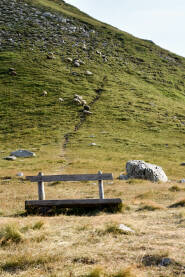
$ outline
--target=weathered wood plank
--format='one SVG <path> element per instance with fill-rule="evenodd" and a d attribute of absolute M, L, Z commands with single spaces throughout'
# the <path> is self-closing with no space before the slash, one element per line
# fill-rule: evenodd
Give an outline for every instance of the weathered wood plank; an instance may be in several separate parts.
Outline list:
<path fill-rule="evenodd" d="M 84 174 L 66 175 L 54 175 L 36 176 L 26 176 L 26 179 L 31 181 L 32 182 L 40 182 L 38 181 L 46 182 L 63 181 L 88 181 L 105 180 L 113 180 L 113 174 L 111 173 L 105 173 L 101 174 Z"/>
<path fill-rule="evenodd" d="M 43 181 L 39 181 L 38 184 L 38 196 L 39 200 L 45 200 L 45 196 L 44 183 Z M 42 177 L 44 175 L 41 171 L 38 175 L 40 177 Z"/>
<path fill-rule="evenodd" d="M 31 200 L 25 201 L 25 207 L 26 209 L 32 207 L 50 207 L 54 206 L 62 208 L 66 208 L 83 207 L 108 207 L 114 204 L 122 204 L 122 200 L 119 198 L 114 198 L 110 199 L 76 199 L 58 200 Z"/>
<path fill-rule="evenodd" d="M 100 170 L 98 173 L 100 177 L 98 182 L 99 188 L 99 195 L 100 199 L 104 199 L 104 195 L 103 180 L 101 178 L 102 173 Z"/>

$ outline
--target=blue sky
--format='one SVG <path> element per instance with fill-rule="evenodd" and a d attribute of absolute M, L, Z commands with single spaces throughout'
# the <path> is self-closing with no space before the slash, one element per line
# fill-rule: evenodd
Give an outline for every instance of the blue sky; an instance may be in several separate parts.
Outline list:
<path fill-rule="evenodd" d="M 145 39 L 149 39 L 153 41 L 158 45 L 175 53 L 185 57 L 185 0 L 66 0 L 66 2 L 75 6 L 92 16 L 102 21 L 110 24 L 137 37 Z"/>

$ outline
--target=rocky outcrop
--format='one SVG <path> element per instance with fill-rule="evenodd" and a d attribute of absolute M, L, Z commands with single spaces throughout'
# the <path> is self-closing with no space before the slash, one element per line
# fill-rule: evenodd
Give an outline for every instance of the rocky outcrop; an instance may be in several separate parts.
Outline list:
<path fill-rule="evenodd" d="M 87 47 L 89 41 L 94 30 L 93 30 L 86 24 L 81 23 L 80 21 L 69 16 L 64 15 L 61 13 L 54 10 L 47 10 L 47 8 L 32 3 L 32 1 L 26 2 L 23 0 L 1 0 L 0 3 L 0 51 L 3 50 L 28 47 L 32 48 L 37 47 L 45 51 L 49 50 L 53 47 L 63 48 L 64 44 L 69 42 L 73 46 L 81 48 L 82 43 Z M 48 55 L 48 59 L 53 59 L 53 55 Z"/>
<path fill-rule="evenodd" d="M 132 161 L 128 161 L 126 165 L 126 169 L 128 178 L 133 178 L 144 179 L 149 180 L 155 182 L 161 181 L 162 182 L 167 182 L 168 180 L 168 179 L 165 173 L 162 168 L 156 165 L 144 162 L 145 161 L 137 160 L 130 160 Z"/>

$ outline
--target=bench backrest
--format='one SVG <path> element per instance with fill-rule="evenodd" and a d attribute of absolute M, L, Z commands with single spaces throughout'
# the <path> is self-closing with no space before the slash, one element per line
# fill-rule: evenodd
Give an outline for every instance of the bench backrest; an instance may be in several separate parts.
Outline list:
<path fill-rule="evenodd" d="M 111 173 L 105 173 L 103 174 L 100 173 L 96 174 L 84 174 L 66 175 L 43 175 L 39 174 L 38 176 L 27 176 L 26 179 L 31 181 L 32 182 L 41 182 L 39 181 L 46 182 L 63 181 L 72 181 L 70 182 L 77 181 L 90 181 L 107 180 L 113 180 L 113 174 Z"/>
<path fill-rule="evenodd" d="M 44 174 L 40 172 L 37 176 L 26 176 L 26 179 L 31 181 L 32 182 L 38 182 L 38 196 L 39 200 L 45 200 L 44 182 L 67 181 L 72 181 L 70 182 L 79 181 L 98 181 L 99 189 L 99 195 L 100 199 L 104 199 L 104 193 L 103 184 L 103 180 L 113 180 L 113 174 L 111 173 L 104 173 L 104 174 L 100 171 L 99 170 L 98 174 L 85 174 L 65 175 L 44 175 Z"/>

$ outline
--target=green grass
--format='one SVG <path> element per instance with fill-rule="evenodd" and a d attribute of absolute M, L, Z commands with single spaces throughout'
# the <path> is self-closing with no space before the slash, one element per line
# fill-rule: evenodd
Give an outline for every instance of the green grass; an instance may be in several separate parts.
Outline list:
<path fill-rule="evenodd" d="M 43 227 L 44 223 L 43 221 L 38 221 L 33 225 L 32 229 L 35 230 L 39 230 Z"/>
<path fill-rule="evenodd" d="M 11 175 L 19 168 L 27 172 L 50 171 L 60 170 L 66 167 L 68 172 L 106 171 L 110 171 L 118 173 L 124 169 L 124 163 L 131 159 L 142 159 L 162 166 L 170 178 L 183 178 L 183 169 L 180 165 L 184 158 L 183 154 L 185 149 L 185 112 L 184 71 L 185 59 L 158 47 L 149 41 L 141 40 L 98 21 L 81 12 L 77 9 L 60 1 L 40 0 L 33 0 L 32 4 L 54 12 L 58 12 L 73 18 L 77 25 L 86 24 L 88 28 L 96 30 L 96 36 L 91 35 L 88 41 L 88 51 L 73 47 L 67 35 L 65 33 L 66 44 L 61 48 L 56 48 L 51 44 L 56 59 L 50 61 L 46 57 L 48 52 L 41 52 L 36 46 L 32 51 L 25 46 L 18 50 L 0 52 L 0 74 L 1 78 L 0 89 L 0 118 L 1 122 L 0 131 L 1 149 L 0 158 L 1 175 L 7 172 Z M 74 132 L 75 126 L 79 125 L 82 116 L 81 108 L 73 103 L 73 97 L 75 93 L 82 95 L 89 105 L 99 94 L 99 99 L 91 107 L 92 115 L 87 117 L 77 132 Z M 18 159 L 13 163 L 1 159 L 17 148 L 28 148 L 37 154 L 36 158 L 25 160 Z M 66 61 L 67 57 L 79 57 L 86 63 L 79 68 L 72 68 Z M 65 155 L 62 147 L 66 133 L 70 136 Z M 98 49 L 107 56 L 108 62 L 104 63 L 101 57 L 94 52 Z M 18 76 L 10 76 L 7 70 L 14 66 Z M 87 77 L 84 73 L 87 69 L 94 73 L 92 77 Z M 42 96 L 44 89 L 48 92 L 47 98 Z M 91 142 L 96 142 L 97 147 L 90 147 Z M 61 97 L 65 100 L 62 104 L 57 100 Z M 71 70 L 77 72 L 77 76 L 71 75 Z M 103 42 L 107 42 L 107 47 L 103 47 Z M 100 95 L 96 90 L 102 89 Z M 76 37 L 80 39 L 80 35 L 76 33 Z M 91 138 L 92 133 L 96 138 Z"/>

